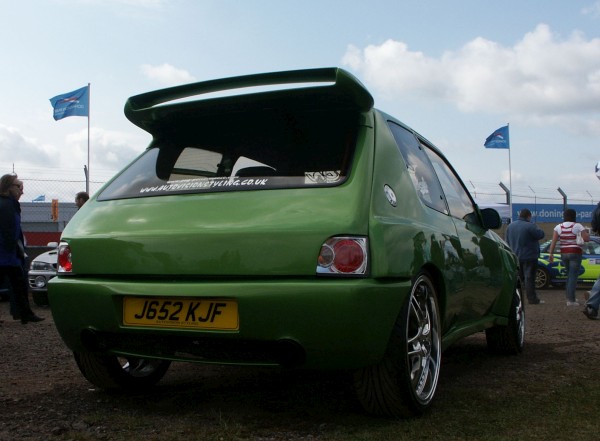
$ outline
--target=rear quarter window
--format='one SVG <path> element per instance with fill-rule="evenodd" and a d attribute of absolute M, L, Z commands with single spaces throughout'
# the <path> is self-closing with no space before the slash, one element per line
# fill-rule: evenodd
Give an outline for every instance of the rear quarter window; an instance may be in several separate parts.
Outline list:
<path fill-rule="evenodd" d="M 446 214 L 448 213 L 441 186 L 434 170 L 422 146 L 413 133 L 392 121 L 388 121 L 388 125 L 393 135 L 397 145 L 405 161 L 411 179 L 419 197 L 423 203 L 431 208 Z"/>

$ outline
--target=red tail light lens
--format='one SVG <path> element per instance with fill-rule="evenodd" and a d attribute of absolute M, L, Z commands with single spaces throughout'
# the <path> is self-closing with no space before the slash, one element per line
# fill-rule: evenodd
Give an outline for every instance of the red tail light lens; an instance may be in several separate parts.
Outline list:
<path fill-rule="evenodd" d="M 368 264 L 367 239 L 362 237 L 335 237 L 329 239 L 323 244 L 318 259 L 317 270 L 317 274 L 362 275 L 366 274 Z"/>
<path fill-rule="evenodd" d="M 69 245 L 65 243 L 61 243 L 58 248 L 58 267 L 57 269 L 59 273 L 71 273 L 72 271 L 71 250 Z"/>

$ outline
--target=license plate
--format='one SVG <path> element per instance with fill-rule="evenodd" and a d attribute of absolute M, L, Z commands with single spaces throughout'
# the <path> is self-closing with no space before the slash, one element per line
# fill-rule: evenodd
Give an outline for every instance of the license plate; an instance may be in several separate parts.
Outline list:
<path fill-rule="evenodd" d="M 123 301 L 123 325 L 128 326 L 142 326 L 172 328 L 187 328 L 204 329 L 235 330 L 239 329 L 238 306 L 236 301 L 220 299 L 176 299 L 154 298 L 125 297 Z"/>

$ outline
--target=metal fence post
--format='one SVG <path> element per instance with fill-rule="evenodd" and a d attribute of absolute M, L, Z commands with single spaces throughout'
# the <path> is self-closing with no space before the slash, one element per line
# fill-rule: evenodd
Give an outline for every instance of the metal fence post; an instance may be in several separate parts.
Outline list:
<path fill-rule="evenodd" d="M 563 211 L 567 209 L 567 196 L 564 192 L 559 186 L 557 190 L 562 196 L 563 198 Z"/>

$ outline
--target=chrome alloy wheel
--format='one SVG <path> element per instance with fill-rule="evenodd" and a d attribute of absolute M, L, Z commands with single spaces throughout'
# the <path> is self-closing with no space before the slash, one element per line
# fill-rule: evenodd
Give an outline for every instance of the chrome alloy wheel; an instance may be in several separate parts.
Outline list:
<path fill-rule="evenodd" d="M 426 276 L 421 275 L 414 285 L 411 295 L 406 327 L 407 358 L 412 390 L 416 399 L 422 404 L 427 404 L 431 401 L 436 390 L 440 370 L 441 354 L 441 345 L 439 313 L 432 283 Z"/>
<path fill-rule="evenodd" d="M 513 306 L 512 314 L 514 314 L 515 326 L 517 335 L 516 337 L 518 346 L 522 348 L 524 344 L 525 332 L 525 312 L 520 288 L 517 288 L 514 296 L 513 301 L 512 308 Z"/>

